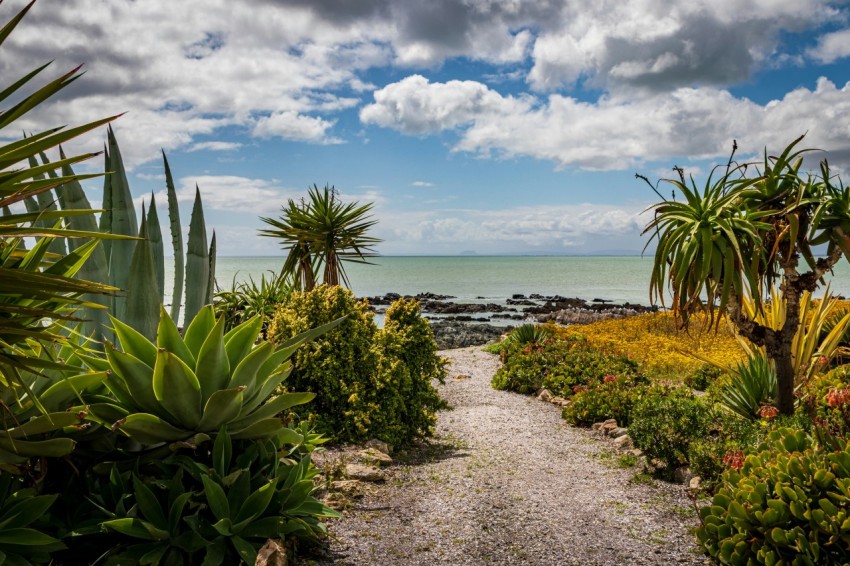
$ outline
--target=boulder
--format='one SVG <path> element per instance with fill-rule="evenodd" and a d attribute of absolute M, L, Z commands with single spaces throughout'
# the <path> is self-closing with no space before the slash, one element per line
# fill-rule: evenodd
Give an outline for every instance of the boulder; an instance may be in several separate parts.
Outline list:
<path fill-rule="evenodd" d="M 357 480 L 348 479 L 350 480 L 337 480 L 332 482 L 331 486 L 333 490 L 340 492 L 346 495 L 353 496 L 361 495 L 364 491 L 364 487 L 363 483 Z"/>
<path fill-rule="evenodd" d="M 553 396 L 550 400 L 551 403 L 562 407 L 566 406 L 570 403 L 569 402 L 568 400 L 560 396 Z"/>
<path fill-rule="evenodd" d="M 623 435 L 614 439 L 613 443 L 616 449 L 621 450 L 630 450 L 634 447 L 631 438 L 627 435 Z"/>
<path fill-rule="evenodd" d="M 538 393 L 537 398 L 542 401 L 546 401 L 547 402 L 551 400 L 553 396 L 552 396 L 551 392 L 547 389 L 543 388 Z"/>
<path fill-rule="evenodd" d="M 282 541 L 278 539 L 269 539 L 259 551 L 256 558 L 255 566 L 287 566 L 288 562 L 288 555 L 287 550 Z"/>
<path fill-rule="evenodd" d="M 604 421 L 600 429 L 605 436 L 610 435 L 611 431 L 612 431 L 618 428 L 617 420 L 613 419 L 609 419 Z"/>
<path fill-rule="evenodd" d="M 613 438 L 617 438 L 628 435 L 628 429 L 621 427 L 616 428 L 612 429 L 608 432 L 608 436 Z"/>
<path fill-rule="evenodd" d="M 690 478 L 689 485 L 689 489 L 696 491 L 700 490 L 702 487 L 702 478 L 699 476 L 694 476 Z"/>
<path fill-rule="evenodd" d="M 391 457 L 385 453 L 375 448 L 367 448 L 358 452 L 358 458 L 363 461 L 374 464 L 391 464 L 393 461 Z"/>
<path fill-rule="evenodd" d="M 673 480 L 677 483 L 687 485 L 689 485 L 691 479 L 694 477 L 689 467 L 687 466 L 682 466 L 675 469 L 673 473 Z"/>
<path fill-rule="evenodd" d="M 392 454 L 392 448 L 389 444 L 374 438 L 364 443 L 364 448 L 373 448 L 387 455 Z"/>
<path fill-rule="evenodd" d="M 352 464 L 348 464 L 345 469 L 345 475 L 351 479 L 353 479 L 368 482 L 380 482 L 385 480 L 384 475 L 378 467 L 374 466 L 354 463 Z"/>

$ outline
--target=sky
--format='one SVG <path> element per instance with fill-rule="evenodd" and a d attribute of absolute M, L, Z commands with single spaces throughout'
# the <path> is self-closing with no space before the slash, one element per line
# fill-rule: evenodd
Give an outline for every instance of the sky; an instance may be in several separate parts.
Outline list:
<path fill-rule="evenodd" d="M 86 74 L 50 102 L 15 125 L 31 132 L 126 113 L 113 124 L 138 206 L 153 193 L 165 204 L 161 149 L 166 152 L 178 188 L 183 224 L 188 225 L 195 184 L 200 188 L 208 228 L 216 231 L 219 256 L 283 254 L 278 241 L 258 235 L 262 216 L 277 216 L 288 199 L 303 197 L 310 185 L 334 185 L 344 199 L 374 203 L 378 251 L 386 255 L 522 254 L 635 254 L 643 250 L 647 207 L 659 199 L 634 173 L 655 179 L 672 177 L 672 166 L 684 167 L 700 184 L 715 164 L 726 162 L 735 139 L 741 160 L 779 149 L 805 132 L 805 146 L 821 149 L 838 172 L 850 170 L 850 3 L 821 0 L 428 0 L 252 0 L 40 0 L 0 50 L 0 73 L 10 79 L 52 60 L 42 75 L 51 79 L 82 63 Z M 75 141 L 70 151 L 98 150 L 106 137 L 102 130 Z M 0 15 L 7 20 L 24 5 L 23 0 L 5 0 Z M 85 185 L 95 206 L 101 199 L 100 182 Z M 81 170 L 103 169 L 96 161 Z"/>

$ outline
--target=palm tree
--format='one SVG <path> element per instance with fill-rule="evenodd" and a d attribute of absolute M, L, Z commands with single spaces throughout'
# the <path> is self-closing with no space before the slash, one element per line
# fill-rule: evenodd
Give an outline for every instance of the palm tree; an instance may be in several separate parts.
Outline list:
<path fill-rule="evenodd" d="M 816 290 L 826 274 L 844 256 L 850 260 L 850 189 L 832 176 L 825 160 L 821 163 L 820 175 L 802 174 L 800 170 L 806 150 L 794 150 L 802 136 L 786 147 L 778 157 L 765 156 L 757 176 L 745 176 L 747 165 L 733 167 L 731 157 L 724 173 L 715 184 L 709 179 L 701 191 L 691 178 L 690 188 L 680 170 L 680 179 L 668 181 L 684 196 L 684 201 L 663 201 L 652 206 L 655 216 L 645 229 L 657 243 L 650 285 L 651 298 L 664 302 L 664 290 L 669 286 L 673 294 L 672 310 L 687 325 L 689 313 L 705 309 L 714 317 L 716 311 L 725 313 L 743 336 L 764 350 L 776 367 L 778 409 L 785 414 L 793 414 L 796 376 L 791 347 L 801 322 L 800 307 L 804 293 Z M 779 328 L 770 327 L 749 314 L 745 306 L 748 294 L 752 294 L 757 314 L 761 312 L 763 298 L 778 280 L 786 316 Z M 826 245 L 825 256 L 816 259 L 812 246 Z"/>
<path fill-rule="evenodd" d="M 344 285 L 350 288 L 350 282 L 344 268 L 344 262 L 369 263 L 367 258 L 377 256 L 372 247 L 382 240 L 366 234 L 376 223 L 370 215 L 373 204 L 345 203 L 340 201 L 334 188 L 326 186 L 321 190 L 315 184 L 309 191 L 309 200 L 298 203 L 290 199 L 278 219 L 260 218 L 274 228 L 260 231 L 261 235 L 278 238 L 289 251 L 282 273 L 291 274 L 302 290 L 311 290 L 315 285 L 315 276 L 319 266 L 323 264 L 323 283 L 329 285 Z"/>

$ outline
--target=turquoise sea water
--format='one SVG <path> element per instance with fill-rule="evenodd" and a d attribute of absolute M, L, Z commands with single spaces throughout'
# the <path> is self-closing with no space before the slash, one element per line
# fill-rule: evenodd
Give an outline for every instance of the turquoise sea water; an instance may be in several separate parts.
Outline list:
<path fill-rule="evenodd" d="M 374 259 L 375 265 L 349 264 L 346 268 L 354 292 L 359 296 L 382 295 L 389 292 L 412 295 L 423 292 L 451 295 L 463 300 L 501 301 L 515 294 L 559 295 L 590 300 L 596 298 L 649 305 L 648 284 L 653 257 L 622 256 L 546 256 L 466 256 L 432 257 L 409 256 L 405 257 L 380 257 Z M 220 287 L 229 288 L 234 277 L 239 282 L 253 276 L 257 281 L 263 272 L 279 271 L 283 257 L 218 257 L 215 274 Z M 845 262 L 837 267 L 831 286 L 834 292 L 850 297 L 850 265 Z M 167 258 L 167 280 L 171 278 L 173 266 Z M 165 289 L 172 289 L 169 281 Z"/>
<path fill-rule="evenodd" d="M 514 294 L 558 295 L 589 299 L 598 298 L 637 303 L 648 303 L 647 287 L 651 263 L 650 258 L 630 257 L 492 257 L 476 256 L 418 257 L 382 257 L 374 259 L 374 265 L 351 264 L 346 268 L 354 293 L 359 296 L 374 296 L 393 292 L 413 295 L 424 292 L 455 296 L 463 300 L 503 300 Z M 217 259 L 216 274 L 218 285 L 229 287 L 234 276 L 240 281 L 252 275 L 256 280 L 263 271 L 279 269 L 283 259 L 278 257 L 229 257 Z"/>

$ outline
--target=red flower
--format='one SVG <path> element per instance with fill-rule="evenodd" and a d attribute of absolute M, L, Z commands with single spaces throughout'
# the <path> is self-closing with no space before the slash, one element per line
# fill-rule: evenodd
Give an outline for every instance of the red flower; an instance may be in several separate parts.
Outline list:
<path fill-rule="evenodd" d="M 735 470 L 739 470 L 742 468 L 744 461 L 744 453 L 740 450 L 728 450 L 725 455 L 723 459 L 723 463 L 729 467 Z"/>
<path fill-rule="evenodd" d="M 768 404 L 764 404 L 760 409 L 758 413 L 760 417 L 767 419 L 771 419 L 775 417 L 779 414 L 779 410 L 775 407 Z"/>
<path fill-rule="evenodd" d="M 850 403 L 850 390 L 842 388 L 831 388 L 825 397 L 825 399 L 829 407 L 838 407 Z"/>
<path fill-rule="evenodd" d="M 829 363 L 829 359 L 825 356 L 820 356 L 818 360 L 818 362 L 822 365 L 826 365 Z"/>
<path fill-rule="evenodd" d="M 603 376 L 603 382 L 606 383 L 610 383 L 615 381 L 618 379 L 616 375 L 610 374 Z"/>
<path fill-rule="evenodd" d="M 581 385 L 577 385 L 572 387 L 573 394 L 577 394 L 588 390 L 589 389 L 585 386 Z"/>

